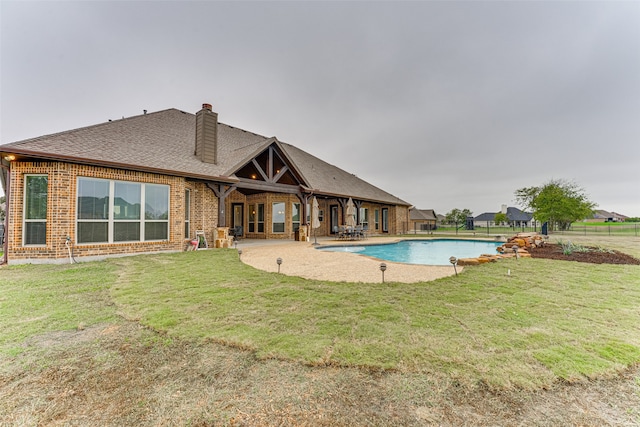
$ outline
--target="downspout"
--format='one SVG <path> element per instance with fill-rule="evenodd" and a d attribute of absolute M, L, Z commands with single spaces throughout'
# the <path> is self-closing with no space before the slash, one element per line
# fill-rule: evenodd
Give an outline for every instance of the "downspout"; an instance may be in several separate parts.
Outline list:
<path fill-rule="evenodd" d="M 3 248 L 3 255 L 2 260 L 0 264 L 8 264 L 8 232 L 10 205 L 10 181 L 11 177 L 10 168 L 10 162 L 8 167 L 3 158 L 0 164 L 0 168 L 2 168 L 2 174 L 4 175 L 6 170 L 6 176 L 3 176 L 3 180 L 5 184 L 5 214 L 4 225 Z"/>

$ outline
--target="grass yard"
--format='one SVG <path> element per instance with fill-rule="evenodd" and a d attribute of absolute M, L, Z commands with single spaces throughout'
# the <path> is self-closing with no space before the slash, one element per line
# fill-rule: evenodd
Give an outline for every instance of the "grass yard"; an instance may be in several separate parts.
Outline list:
<path fill-rule="evenodd" d="M 640 266 L 583 264 L 539 259 L 507 260 L 466 269 L 460 276 L 414 284 L 376 284 L 320 282 L 259 271 L 240 263 L 234 249 L 120 258 L 105 262 L 52 266 L 9 266 L 0 270 L 0 420 L 11 420 L 5 425 L 74 424 L 87 417 L 102 425 L 234 425 L 346 425 L 497 424 L 543 425 L 547 424 L 632 425 L 640 423 L 640 375 Z M 638 240 L 595 242 L 639 257 Z M 594 399 L 610 409 L 598 411 L 588 399 Z M 622 396 L 626 403 L 612 410 Z M 587 399 L 582 408 L 573 400 Z"/>
<path fill-rule="evenodd" d="M 170 336 L 209 340 L 252 350 L 260 358 L 286 358 L 312 365 L 358 366 L 375 369 L 395 369 L 414 372 L 444 372 L 466 384 L 482 382 L 496 388 L 512 387 L 535 388 L 548 386 L 559 378 L 567 381 L 612 374 L 640 361 L 640 274 L 637 266 L 588 266 L 544 260 L 504 261 L 469 269 L 462 275 L 425 283 L 412 284 L 326 283 L 258 271 L 241 264 L 234 250 L 225 250 L 121 259 L 116 262 L 129 279 L 113 287 L 113 297 L 126 315 Z"/>

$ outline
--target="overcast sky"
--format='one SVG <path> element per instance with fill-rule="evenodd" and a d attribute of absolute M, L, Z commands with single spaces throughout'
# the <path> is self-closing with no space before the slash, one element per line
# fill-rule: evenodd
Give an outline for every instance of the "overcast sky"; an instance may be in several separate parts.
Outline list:
<path fill-rule="evenodd" d="M 640 217 L 640 1 L 488 2 L 166 2 L 140 1 L 42 2 L 1 0 L 0 142 L 5 143 L 149 112 L 172 108 L 197 113 L 203 103 L 211 103 L 221 122 L 293 144 L 419 207 L 445 213 L 454 208 L 468 208 L 475 214 L 499 211 L 502 203 L 514 207 L 514 193 L 517 188 L 541 185 L 554 178 L 576 182 L 601 209 Z"/>

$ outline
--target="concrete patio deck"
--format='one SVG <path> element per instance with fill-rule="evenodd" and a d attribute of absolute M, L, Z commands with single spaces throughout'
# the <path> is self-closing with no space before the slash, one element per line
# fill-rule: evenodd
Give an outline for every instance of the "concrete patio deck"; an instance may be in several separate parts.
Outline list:
<path fill-rule="evenodd" d="M 356 254 L 341 252 L 320 251 L 315 248 L 322 246 L 352 244 L 356 245 L 390 243 L 400 240 L 396 238 L 377 237 L 362 241 L 340 241 L 328 238 L 318 238 L 318 246 L 313 246 L 313 240 L 309 242 L 266 240 L 240 240 L 237 244 L 237 248 L 242 250 L 241 260 L 252 267 L 271 272 L 278 272 L 277 258 L 283 259 L 280 269 L 282 274 L 319 280 L 341 282 L 381 282 L 382 274 L 379 267 L 382 261 L 388 266 L 385 272 L 385 282 L 393 282 L 412 283 L 432 280 L 456 274 L 452 266 L 433 266 L 405 264 L 380 260 Z M 458 267 L 458 272 L 462 271 L 462 267 Z"/>

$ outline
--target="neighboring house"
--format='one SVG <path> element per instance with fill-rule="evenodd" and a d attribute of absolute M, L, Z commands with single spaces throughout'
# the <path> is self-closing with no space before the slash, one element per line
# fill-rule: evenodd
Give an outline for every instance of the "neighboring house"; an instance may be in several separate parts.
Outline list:
<path fill-rule="evenodd" d="M 586 222 L 623 222 L 629 217 L 614 212 L 610 212 L 603 210 L 595 210 L 592 218 L 585 219 Z"/>
<path fill-rule="evenodd" d="M 435 230 L 437 227 L 437 217 L 435 211 L 432 209 L 427 209 L 423 210 L 411 207 L 409 211 L 409 231 L 422 231 Z"/>
<path fill-rule="evenodd" d="M 501 212 L 507 215 L 508 220 L 508 224 L 495 224 L 495 217 L 498 212 L 486 212 L 474 217 L 474 226 L 477 227 L 497 226 L 504 225 L 519 227 L 533 227 L 535 222 L 531 213 L 524 212 L 517 208 L 513 207 L 507 207 L 506 205 L 502 205 Z"/>
<path fill-rule="evenodd" d="M 7 223 L 5 260 L 11 263 L 63 261 L 68 255 L 68 242 L 75 258 L 98 259 L 111 255 L 183 250 L 198 231 L 202 231 L 210 246 L 225 247 L 230 245 L 229 229 L 241 230 L 243 237 L 261 239 L 292 239 L 309 235 L 312 197 L 318 198 L 322 226 L 314 232 L 318 236 L 331 235 L 336 226 L 344 224 L 346 206 L 350 197 L 357 208 L 357 222 L 367 226 L 370 233 L 398 233 L 408 229 L 410 204 L 337 167 L 331 165 L 292 145 L 220 123 L 210 104 L 204 104 L 196 115 L 173 109 L 166 110 L 26 140 L 0 146 L 2 165 L 0 178 L 7 197 Z"/>
<path fill-rule="evenodd" d="M 615 212 L 611 212 L 613 216 L 615 222 L 624 222 L 629 219 L 629 217 Z"/>

